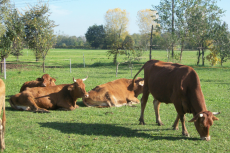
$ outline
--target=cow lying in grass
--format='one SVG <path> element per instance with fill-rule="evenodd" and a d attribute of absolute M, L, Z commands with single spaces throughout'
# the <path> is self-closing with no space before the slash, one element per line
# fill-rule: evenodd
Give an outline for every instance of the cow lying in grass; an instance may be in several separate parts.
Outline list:
<path fill-rule="evenodd" d="M 5 112 L 5 85 L 2 79 L 0 79 L 0 115 L 2 110 L 3 110 L 2 120 L 1 118 L 0 121 L 0 146 L 2 152 L 5 148 L 4 136 L 5 128 L 6 117 Z"/>
<path fill-rule="evenodd" d="M 135 79 L 135 83 L 133 87 L 132 83 L 132 79 L 128 79 L 122 78 L 123 79 L 119 79 L 100 85 L 95 87 L 95 88 L 88 92 L 89 93 L 89 97 L 87 98 L 83 98 L 83 102 L 86 106 L 91 107 L 110 107 L 115 106 L 113 107 L 118 107 L 129 104 L 135 104 L 139 103 L 139 100 L 137 99 L 138 95 L 142 93 L 143 89 L 144 82 L 142 78 Z"/>
<path fill-rule="evenodd" d="M 76 103 L 77 99 L 83 97 L 87 98 L 88 94 L 85 90 L 85 85 L 83 82 L 88 78 L 82 79 L 76 79 L 76 81 L 73 77 L 74 84 L 63 84 L 54 86 L 44 87 L 40 87 L 28 88 L 22 92 L 15 95 L 11 97 L 9 101 L 12 108 L 16 109 L 17 110 L 27 110 L 35 112 L 45 112 L 43 113 L 50 112 L 47 110 L 73 110 L 79 106 Z"/>
<path fill-rule="evenodd" d="M 37 80 L 32 81 L 28 81 L 23 84 L 20 90 L 20 92 L 24 91 L 28 86 L 29 88 L 36 87 L 42 87 L 55 86 L 55 83 L 56 79 L 51 77 L 49 74 L 45 74 L 40 78 L 35 79 Z"/>

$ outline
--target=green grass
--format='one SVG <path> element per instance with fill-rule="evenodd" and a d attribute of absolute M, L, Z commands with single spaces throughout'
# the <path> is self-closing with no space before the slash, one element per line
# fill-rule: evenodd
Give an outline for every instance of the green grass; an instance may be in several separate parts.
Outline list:
<path fill-rule="evenodd" d="M 136 107 L 125 106 L 117 108 L 91 108 L 83 106 L 82 99 L 78 99 L 77 103 L 80 107 L 73 111 L 51 111 L 51 113 L 43 114 L 13 110 L 10 106 L 8 101 L 11 96 L 19 92 L 21 85 L 25 82 L 43 76 L 41 62 L 36 63 L 32 52 L 28 50 L 24 50 L 24 55 L 19 58 L 21 62 L 16 62 L 16 58 L 12 56 L 7 58 L 8 65 L 18 64 L 23 66 L 16 69 L 7 69 L 7 80 L 3 79 L 3 75 L 0 75 L 6 85 L 6 115 L 7 119 L 5 140 L 6 146 L 5 152 L 81 152 L 185 152 L 230 152 L 229 142 L 230 144 L 230 117 L 229 112 L 230 96 L 230 62 L 224 63 L 223 67 L 218 65 L 213 67 L 209 66 L 208 61 L 205 61 L 205 66 L 196 66 L 196 52 L 188 51 L 183 53 L 183 59 L 181 63 L 192 66 L 199 75 L 201 82 L 201 87 L 205 97 L 208 110 L 213 111 L 220 111 L 219 121 L 215 121 L 213 125 L 210 129 L 211 141 L 201 141 L 193 123 L 187 122 L 192 118 L 192 114 L 186 114 L 187 120 L 185 124 L 191 137 L 187 138 L 181 135 L 181 123 L 179 126 L 179 131 L 174 131 L 171 127 L 176 117 L 176 112 L 173 104 L 161 104 L 160 113 L 164 126 L 160 127 L 155 123 L 155 117 L 152 103 L 153 99 L 150 95 L 145 111 L 145 121 L 147 125 L 139 125 L 140 108 L 140 104 L 135 105 Z M 54 49 L 47 55 L 46 62 L 46 72 L 57 79 L 56 84 L 73 83 L 73 77 L 78 78 L 83 78 L 89 76 L 85 83 L 87 92 L 97 85 L 121 78 L 131 78 L 131 72 L 126 64 L 121 64 L 119 67 L 118 77 L 115 76 L 116 66 L 112 64 L 112 58 L 108 59 L 105 50 L 77 50 Z M 164 51 L 152 51 L 152 58 L 167 61 L 167 53 Z M 148 59 L 148 52 L 145 52 L 142 61 L 134 63 L 133 76 Z M 84 53 L 86 68 L 83 67 L 83 55 Z M 122 56 L 118 56 L 118 60 L 122 62 Z M 143 78 L 143 70 L 138 76 Z M 69 65 L 71 58 L 71 74 Z M 141 95 L 137 98 L 141 99 Z"/>

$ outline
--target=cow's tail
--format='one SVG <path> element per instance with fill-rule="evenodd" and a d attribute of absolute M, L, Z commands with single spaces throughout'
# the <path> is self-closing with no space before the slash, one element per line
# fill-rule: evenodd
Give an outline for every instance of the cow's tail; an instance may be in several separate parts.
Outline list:
<path fill-rule="evenodd" d="M 133 89 L 135 86 L 135 79 L 137 76 L 142 70 L 145 66 L 145 64 L 144 64 L 141 69 L 137 72 L 132 81 Z"/>

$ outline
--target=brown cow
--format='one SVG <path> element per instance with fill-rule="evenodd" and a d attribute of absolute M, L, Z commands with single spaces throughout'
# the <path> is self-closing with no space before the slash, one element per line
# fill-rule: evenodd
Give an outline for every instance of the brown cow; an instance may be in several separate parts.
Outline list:
<path fill-rule="evenodd" d="M 42 87 L 55 86 L 55 83 L 56 79 L 51 77 L 49 74 L 45 74 L 40 78 L 35 79 L 37 80 L 32 81 L 28 81 L 23 84 L 20 90 L 20 92 L 24 91 L 27 87 L 31 87 L 29 88 L 36 87 Z"/>
<path fill-rule="evenodd" d="M 83 98 L 83 102 L 86 106 L 91 107 L 111 107 L 113 106 L 118 107 L 129 104 L 136 104 L 140 102 L 137 98 L 138 95 L 142 93 L 143 89 L 144 82 L 142 78 L 135 79 L 134 89 L 132 86 L 132 79 L 128 79 L 122 78 L 123 79 L 118 79 L 95 87 L 95 88 L 88 92 L 89 93 L 89 97 L 87 98 Z"/>
<path fill-rule="evenodd" d="M 184 113 L 192 113 L 194 117 L 188 122 L 194 122 L 196 128 L 202 140 L 210 140 L 209 129 L 212 124 L 214 120 L 218 120 L 218 118 L 213 116 L 220 113 L 213 113 L 207 110 L 204 97 L 201 89 L 199 77 L 193 68 L 184 65 L 173 63 L 164 62 L 157 60 L 148 60 L 144 65 L 137 73 L 134 78 L 144 69 L 144 79 L 145 83 L 143 89 L 143 95 L 141 101 L 141 115 L 139 120 L 140 124 L 144 124 L 144 111 L 148 97 L 150 92 L 154 98 L 154 106 L 156 114 L 157 121 L 160 126 L 162 123 L 159 118 L 159 110 L 160 102 L 169 103 L 173 103 L 177 111 L 178 116 L 173 125 L 174 129 L 177 129 L 178 123 L 180 118 L 182 125 L 182 134 L 186 136 L 190 136 L 189 135 L 185 126 L 185 120 Z"/>
<path fill-rule="evenodd" d="M 87 78 L 83 79 L 79 79 L 75 80 L 73 77 L 74 84 L 64 84 L 53 86 L 45 87 L 41 87 L 27 88 L 26 90 L 11 97 L 9 101 L 12 108 L 19 110 L 29 110 L 35 112 L 50 112 L 47 110 L 53 110 L 57 109 L 62 110 L 73 110 L 79 106 L 76 103 L 77 98 L 88 97 L 88 93 L 85 90 L 85 84 L 83 83 Z"/>
<path fill-rule="evenodd" d="M 5 149 L 4 135 L 5 127 L 6 120 L 5 109 L 5 85 L 2 79 L 0 79 L 0 115 L 1 113 L 2 108 L 3 110 L 2 121 L 0 118 L 0 147 L 2 151 Z"/>

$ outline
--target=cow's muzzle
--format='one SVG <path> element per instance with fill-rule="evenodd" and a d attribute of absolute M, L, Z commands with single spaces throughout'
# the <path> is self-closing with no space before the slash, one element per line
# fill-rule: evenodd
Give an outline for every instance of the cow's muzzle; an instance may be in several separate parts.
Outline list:
<path fill-rule="evenodd" d="M 207 141 L 211 140 L 210 136 L 206 137 L 201 137 L 202 140 L 206 140 Z"/>
<path fill-rule="evenodd" d="M 84 96 L 84 98 L 88 98 L 89 96 L 89 94 L 87 92 Z"/>

